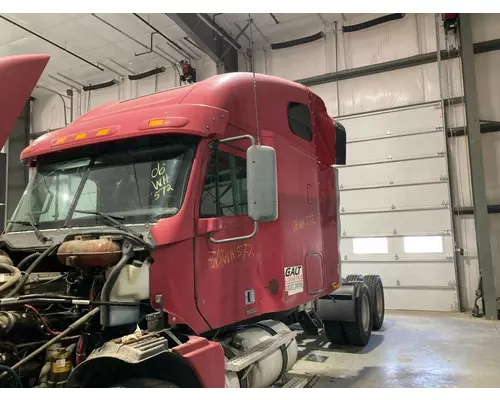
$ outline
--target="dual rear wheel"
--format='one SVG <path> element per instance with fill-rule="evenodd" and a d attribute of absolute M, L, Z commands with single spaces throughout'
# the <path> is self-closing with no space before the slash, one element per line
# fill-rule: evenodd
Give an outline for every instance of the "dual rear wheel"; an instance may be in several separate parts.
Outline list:
<path fill-rule="evenodd" d="M 385 314 L 385 307 L 383 287 L 380 276 L 376 275 L 350 275 L 344 280 L 348 284 L 358 284 L 354 305 L 355 321 L 323 321 L 326 336 L 331 343 L 336 344 L 345 345 L 366 346 L 370 339 L 372 330 L 377 331 L 382 327 Z"/>

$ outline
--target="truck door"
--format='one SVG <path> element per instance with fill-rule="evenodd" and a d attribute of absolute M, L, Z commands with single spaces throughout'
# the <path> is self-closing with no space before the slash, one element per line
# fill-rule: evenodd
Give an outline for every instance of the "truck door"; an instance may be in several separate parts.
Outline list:
<path fill-rule="evenodd" d="M 252 313 L 257 313 L 253 288 L 248 286 L 257 268 L 258 258 L 254 239 L 242 240 L 221 244 L 211 243 L 210 238 L 221 239 L 245 236 L 253 231 L 253 223 L 247 215 L 246 168 L 245 147 L 240 150 L 234 147 L 220 145 L 217 149 L 207 150 L 208 163 L 203 181 L 196 231 L 195 246 L 195 263 L 196 299 L 198 308 L 209 325 L 214 326 L 226 325 L 239 320 L 250 318 Z"/>
<path fill-rule="evenodd" d="M 281 162 L 282 170 L 287 172 L 289 178 L 281 182 L 282 192 L 289 194 L 286 202 L 281 202 L 280 210 L 282 217 L 286 212 L 291 220 L 290 228 L 285 234 L 286 243 L 294 244 L 287 247 L 287 257 L 295 265 L 304 265 L 304 291 L 309 295 L 316 295 L 325 290 L 325 266 L 322 234 L 323 224 L 320 207 L 321 199 L 318 177 L 317 145 L 315 135 L 313 135 L 313 121 L 310 106 L 305 102 L 290 102 L 288 106 L 288 121 L 289 129 L 293 135 L 289 135 L 288 155 Z"/>

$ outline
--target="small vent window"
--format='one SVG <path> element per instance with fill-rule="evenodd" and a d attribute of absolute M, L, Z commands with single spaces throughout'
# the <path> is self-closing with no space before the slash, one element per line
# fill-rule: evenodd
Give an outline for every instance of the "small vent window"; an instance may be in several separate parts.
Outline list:
<path fill-rule="evenodd" d="M 288 118 L 289 126 L 292 132 L 296 135 L 308 141 L 312 141 L 312 128 L 311 115 L 308 106 L 304 104 L 291 102 L 288 106 Z"/>
<path fill-rule="evenodd" d="M 414 253 L 412 254 L 421 253 L 419 254 L 428 253 L 443 253 L 443 240 L 442 236 L 419 236 L 415 237 L 404 237 L 404 249 L 405 253 Z"/>
<path fill-rule="evenodd" d="M 353 241 L 353 254 L 388 254 L 388 238 L 354 238 Z"/>

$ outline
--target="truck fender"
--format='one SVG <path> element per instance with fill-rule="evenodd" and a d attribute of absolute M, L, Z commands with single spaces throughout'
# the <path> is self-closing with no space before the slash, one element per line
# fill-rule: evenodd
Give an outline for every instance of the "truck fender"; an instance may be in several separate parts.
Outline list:
<path fill-rule="evenodd" d="M 361 287 L 365 283 L 361 282 L 351 282 L 343 285 L 333 292 L 318 299 L 316 313 L 319 318 L 323 321 L 338 321 L 353 322 L 356 320 L 355 311 L 355 299 L 359 295 Z"/>
<path fill-rule="evenodd" d="M 92 352 L 87 359 L 76 367 L 69 376 L 66 387 L 110 387 L 124 381 L 136 378 L 148 378 L 164 380 L 181 387 L 191 388 L 212 387 L 224 387 L 224 364 L 223 351 L 219 344 L 199 337 L 188 337 L 187 341 L 173 348 L 169 348 L 167 339 L 159 335 L 150 336 L 131 343 L 123 343 L 119 340 L 107 342 L 101 347 Z M 193 359 L 202 355 L 209 359 L 214 359 L 214 346 L 218 346 L 222 355 L 222 367 L 220 372 L 221 378 L 214 383 L 210 376 L 205 376 L 211 372 L 209 368 L 204 368 L 199 361 Z"/>

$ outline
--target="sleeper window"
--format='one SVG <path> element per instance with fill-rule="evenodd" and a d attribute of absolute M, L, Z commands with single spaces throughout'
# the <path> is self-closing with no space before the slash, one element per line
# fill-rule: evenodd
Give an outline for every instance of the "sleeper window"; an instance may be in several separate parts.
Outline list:
<path fill-rule="evenodd" d="M 312 128 L 311 115 L 308 106 L 304 104 L 292 102 L 288 106 L 288 119 L 290 130 L 296 135 L 308 141 L 312 141 Z"/>

